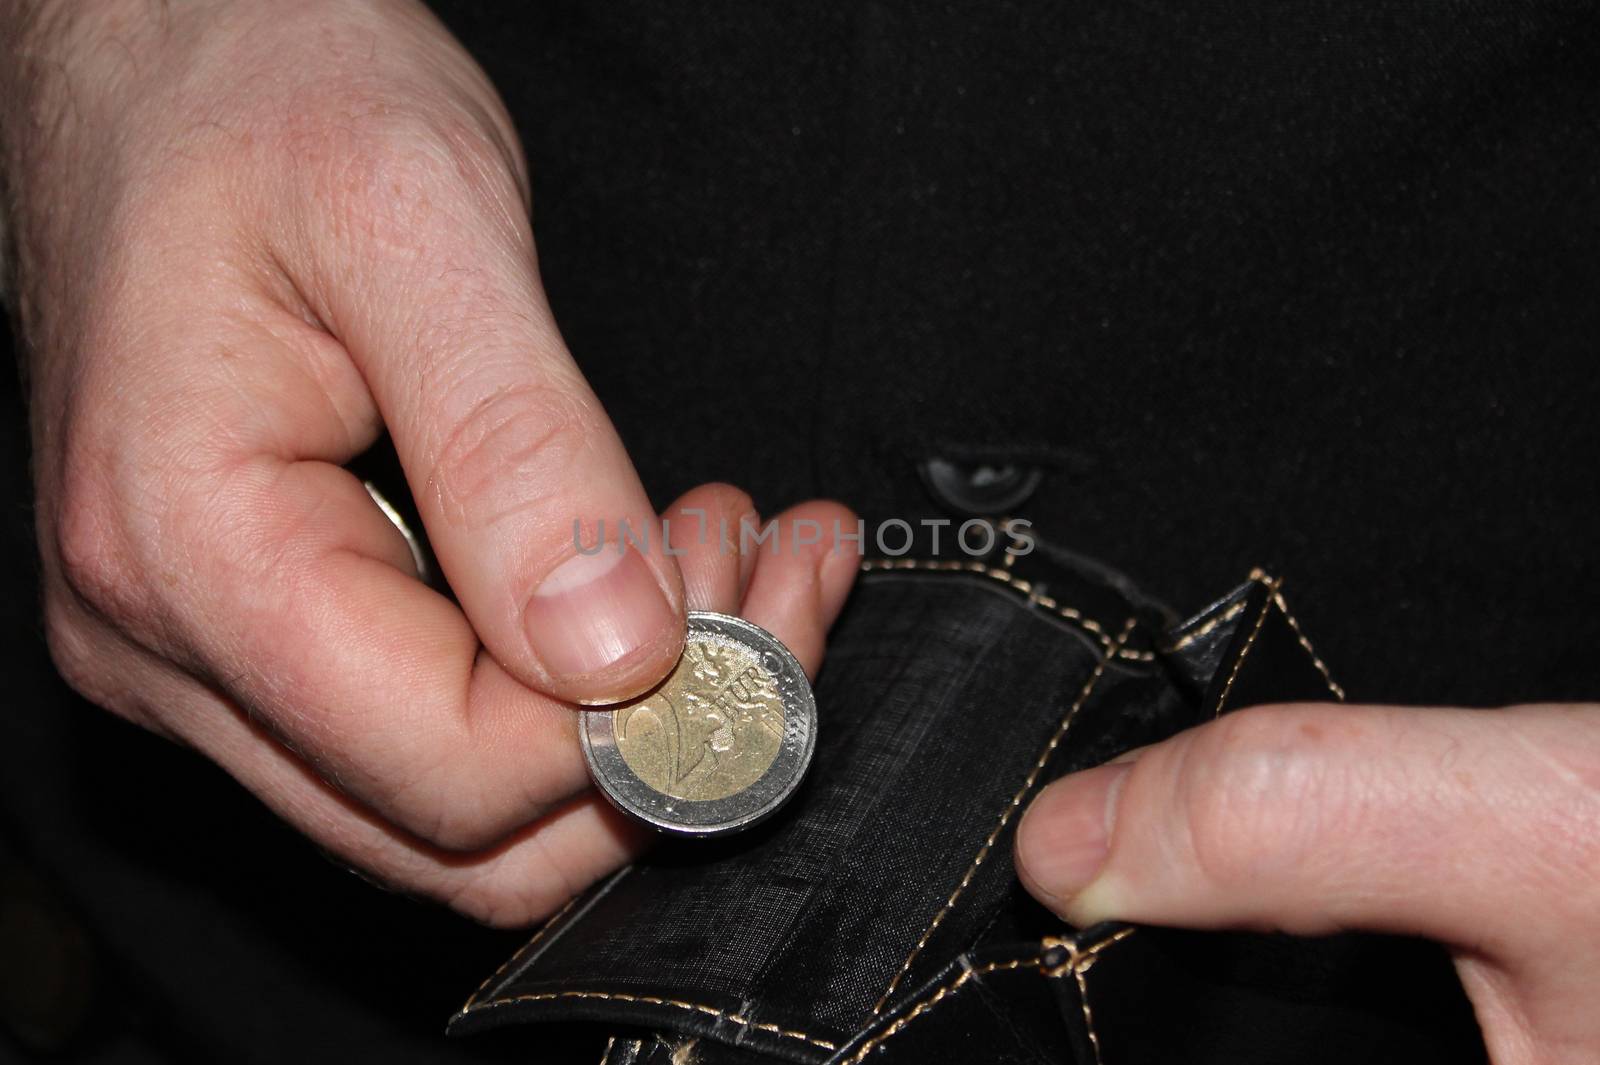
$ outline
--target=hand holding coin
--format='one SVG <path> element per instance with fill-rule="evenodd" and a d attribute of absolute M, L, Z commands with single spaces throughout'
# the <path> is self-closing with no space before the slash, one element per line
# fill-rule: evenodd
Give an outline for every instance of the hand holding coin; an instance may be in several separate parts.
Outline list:
<path fill-rule="evenodd" d="M 583 709 L 580 730 L 592 777 L 611 804 L 659 829 L 690 835 L 715 835 L 750 826 L 778 809 L 798 785 L 808 765 L 815 737 L 815 708 L 808 683 L 822 661 L 825 636 L 851 588 L 860 558 L 855 550 L 831 547 L 834 522 L 852 528 L 853 520 L 839 504 L 813 501 L 790 509 L 774 519 L 779 533 L 766 547 L 742 553 L 701 530 L 726 525 L 736 546 L 738 526 L 757 522 L 741 492 L 713 484 L 689 493 L 664 514 L 683 575 L 690 614 L 688 638 L 678 666 L 655 690 L 619 707 Z M 809 521 L 824 530 L 820 543 L 796 545 L 792 530 Z"/>
<path fill-rule="evenodd" d="M 580 704 L 626 699 L 658 682 L 679 659 L 686 608 L 750 616 L 814 667 L 857 560 L 809 545 L 742 559 L 713 540 L 663 547 L 656 512 L 621 438 L 562 338 L 542 286 L 528 206 L 529 174 L 511 121 L 485 74 L 422 2 L 276 5 L 224 0 L 200 4 L 0 3 L 0 178 L 27 380 L 32 421 L 43 627 L 62 677 L 90 701 L 208 757 L 330 855 L 380 881 L 500 925 L 534 921 L 631 856 L 632 829 L 591 790 L 579 743 Z M 347 466 L 388 436 L 450 597 L 427 586 L 406 540 Z M 648 535 L 649 547 L 597 556 L 574 544 L 574 521 L 593 532 L 600 521 Z M 707 485 L 680 504 L 710 519 L 756 517 L 737 489 Z M 836 505 L 799 510 L 825 530 L 854 520 Z M 698 531 L 693 516 L 672 516 L 674 537 Z"/>

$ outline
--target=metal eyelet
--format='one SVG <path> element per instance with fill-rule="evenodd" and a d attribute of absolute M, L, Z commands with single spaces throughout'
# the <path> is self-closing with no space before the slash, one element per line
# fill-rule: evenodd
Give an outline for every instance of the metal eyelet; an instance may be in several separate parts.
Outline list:
<path fill-rule="evenodd" d="M 934 456 L 919 464 L 919 473 L 936 502 L 949 509 L 972 516 L 996 516 L 1014 512 L 1034 494 L 1043 479 L 1044 473 L 1039 467 L 997 460 L 961 463 Z"/>

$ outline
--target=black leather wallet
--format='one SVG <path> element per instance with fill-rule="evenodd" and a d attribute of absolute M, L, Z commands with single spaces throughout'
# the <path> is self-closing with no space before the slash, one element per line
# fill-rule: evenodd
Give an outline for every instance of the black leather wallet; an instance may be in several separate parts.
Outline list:
<path fill-rule="evenodd" d="M 871 561 L 833 635 L 817 691 L 821 728 L 814 768 L 800 795 L 773 822 L 732 840 L 668 842 L 575 900 L 484 982 L 449 1023 L 454 1034 L 507 1025 L 589 1025 L 604 1062 L 740 1063 L 1038 1062 L 1125 1065 L 1165 1062 L 1456 1062 L 1485 1057 L 1470 1007 L 1442 950 L 1426 942 L 1364 934 L 1310 940 L 1279 935 L 1202 933 L 1114 924 L 1071 929 L 1020 890 L 1012 865 L 1012 835 L 1024 806 L 1043 783 L 1249 703 L 1341 699 L 1344 695 L 1296 623 L 1277 580 L 1261 572 L 1186 622 L 1103 568 L 1045 545 L 1022 557 Z"/>

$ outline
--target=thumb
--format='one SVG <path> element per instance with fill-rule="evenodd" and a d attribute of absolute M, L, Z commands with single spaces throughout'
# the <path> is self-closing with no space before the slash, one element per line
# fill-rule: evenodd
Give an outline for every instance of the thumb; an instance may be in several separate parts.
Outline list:
<path fill-rule="evenodd" d="M 674 558 L 667 557 L 656 516 L 618 435 L 562 341 L 539 280 L 530 227 L 509 161 L 486 138 L 459 134 L 445 139 L 424 128 L 385 138 L 360 166 L 373 173 L 325 205 L 344 220 L 317 259 L 321 309 L 370 390 L 391 434 L 440 565 L 474 630 L 495 659 L 521 682 L 566 700 L 592 704 L 624 699 L 659 681 L 681 652 L 685 624 L 682 580 Z"/>
<path fill-rule="evenodd" d="M 1079 926 L 1110 918 L 1201 928 L 1235 927 L 1315 934 L 1352 929 L 1418 934 L 1501 959 L 1538 950 L 1541 936 L 1557 943 L 1573 927 L 1588 928 L 1600 894 L 1591 873 L 1600 854 L 1600 721 L 1592 708 L 1551 706 L 1502 711 L 1411 709 L 1316 704 L 1264 707 L 1240 711 L 1104 766 L 1063 778 L 1041 791 L 1018 827 L 1017 866 L 1025 885 L 1045 904 Z"/>

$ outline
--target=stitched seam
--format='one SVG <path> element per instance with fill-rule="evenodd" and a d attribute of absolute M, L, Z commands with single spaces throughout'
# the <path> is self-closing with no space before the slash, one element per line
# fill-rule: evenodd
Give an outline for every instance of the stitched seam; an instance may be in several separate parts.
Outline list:
<path fill-rule="evenodd" d="M 1030 600 L 1045 605 L 1046 598 L 1032 596 L 1032 583 L 1003 568 L 993 567 L 976 560 L 867 559 L 862 562 L 862 571 L 883 570 L 911 570 L 941 572 L 969 572 L 986 576 L 1008 585 L 1029 596 Z M 1058 605 L 1050 599 L 1048 609 L 1077 622 L 1094 634 L 1097 639 L 1108 644 L 1110 639 L 1103 626 L 1074 608 Z"/>
<path fill-rule="evenodd" d="M 1067 960 L 1056 967 L 1044 970 L 1046 977 L 1057 978 L 1076 968 L 1087 970 L 1104 950 L 1129 938 L 1137 931 L 1137 927 L 1126 927 L 1096 942 L 1088 948 L 1081 948 L 1075 940 L 1056 937 L 1048 937 L 1042 941 L 1044 949 L 1041 953 L 1041 958 L 1052 948 L 1061 947 L 1070 952 Z"/>
<path fill-rule="evenodd" d="M 488 987 L 499 979 L 518 959 L 523 957 L 571 910 L 583 893 L 574 896 L 542 925 L 534 935 L 520 950 L 516 951 L 482 982 L 469 998 L 460 1010 L 464 1013 L 471 1010 Z"/>
<path fill-rule="evenodd" d="M 1003 531 L 1015 541 L 1016 537 L 1013 530 L 1014 518 L 1007 516 L 1000 519 L 997 523 L 998 528 Z M 1007 570 L 1013 569 L 1017 555 L 1008 548 L 1002 552 L 1002 565 Z"/>
<path fill-rule="evenodd" d="M 902 1030 L 919 1016 L 931 1010 L 946 998 L 956 992 L 973 978 L 999 971 L 1013 970 L 1039 964 L 1039 955 L 1003 962 L 991 963 L 974 968 L 966 968 L 958 978 L 940 988 L 928 998 L 922 1001 L 880 1033 L 866 1041 L 843 1065 L 857 1065 L 873 1050 Z"/>
<path fill-rule="evenodd" d="M 1289 610 L 1285 599 L 1280 591 L 1281 581 L 1278 586 L 1271 586 L 1273 599 L 1293 630 L 1298 641 L 1310 657 L 1314 665 L 1321 674 L 1328 687 L 1338 701 L 1344 701 L 1346 696 L 1343 688 L 1333 680 L 1330 670 L 1315 651 L 1308 637 L 1303 633 L 1298 622 Z"/>
<path fill-rule="evenodd" d="M 1101 1048 L 1089 998 L 1087 975 L 1105 948 L 1132 935 L 1134 929 L 1129 929 L 1102 942 L 1084 955 L 1082 963 L 1074 968 L 1074 977 L 1079 990 L 1081 1009 L 1096 1065 L 1103 1065 Z"/>
<path fill-rule="evenodd" d="M 485 1004 L 479 1009 L 491 1009 L 518 1002 L 547 1001 L 566 999 L 594 999 L 679 1008 L 696 1012 L 743 1027 L 801 1041 L 828 1050 L 838 1049 L 835 1044 L 800 1031 L 783 1028 L 775 1024 L 754 1021 L 747 1017 L 704 1004 L 631 993 L 567 990 L 559 991 L 526 993 Z"/>
<path fill-rule="evenodd" d="M 1066 972 L 1071 972 L 1078 987 L 1080 1007 L 1092 1053 L 1097 1065 L 1103 1065 L 1100 1045 L 1088 996 L 1087 973 L 1105 949 L 1132 936 L 1136 928 L 1126 928 L 1098 942 L 1086 950 L 1080 950 L 1074 941 L 1048 937 L 1044 942 L 1044 948 L 1063 947 L 1069 951 L 1069 959 L 1060 966 L 1046 971 L 1045 976 L 1057 979 Z"/>
<path fill-rule="evenodd" d="M 1088 969 L 1073 969 L 1072 978 L 1078 982 L 1078 1001 L 1083 1007 L 1083 1027 L 1090 1037 L 1090 1050 L 1094 1055 L 1094 1065 L 1104 1065 L 1104 1061 L 1099 1053 L 1099 1032 L 1094 1030 L 1094 1012 L 1090 1008 L 1090 977 L 1088 977 Z"/>
<path fill-rule="evenodd" d="M 1181 650 L 1196 640 L 1206 635 L 1222 624 L 1231 620 L 1241 613 L 1246 605 L 1246 600 L 1240 600 L 1229 608 L 1223 613 L 1183 636 L 1175 642 L 1165 646 L 1162 650 L 1169 652 Z"/>
<path fill-rule="evenodd" d="M 999 819 L 954 890 L 933 918 L 873 1007 L 874 1015 L 879 1014 L 922 950 L 968 886 L 1017 809 L 1034 786 L 1040 774 L 1103 675 L 1108 664 L 1133 630 L 1137 619 L 1129 618 L 1113 645 L 1100 660 L 1036 761 L 1020 788 L 1012 797 L 1002 812 Z"/>
<path fill-rule="evenodd" d="M 1102 624 L 1073 607 L 1061 604 L 1051 596 L 1038 594 L 1030 581 L 1018 577 L 1008 569 L 990 566 L 977 560 L 866 559 L 861 562 L 861 572 L 884 571 L 906 571 L 970 573 L 993 579 L 1022 593 L 1030 603 L 1078 624 L 1109 651 L 1115 642 Z M 1140 661 L 1154 661 L 1154 652 L 1124 648 L 1117 649 L 1117 657 Z"/>
<path fill-rule="evenodd" d="M 1078 988 L 1082 1014 L 1093 1057 L 1097 1065 L 1103 1065 L 1101 1050 L 1088 997 L 1086 969 L 1076 968 L 1072 971 Z"/>
<path fill-rule="evenodd" d="M 1235 661 L 1219 697 L 1214 716 L 1219 717 L 1223 712 L 1229 696 L 1243 664 L 1253 647 L 1274 602 L 1271 593 L 1276 592 L 1278 582 L 1257 570 L 1252 572 L 1251 579 L 1261 582 L 1268 590 L 1269 594 L 1258 615 L 1244 645 Z"/>

